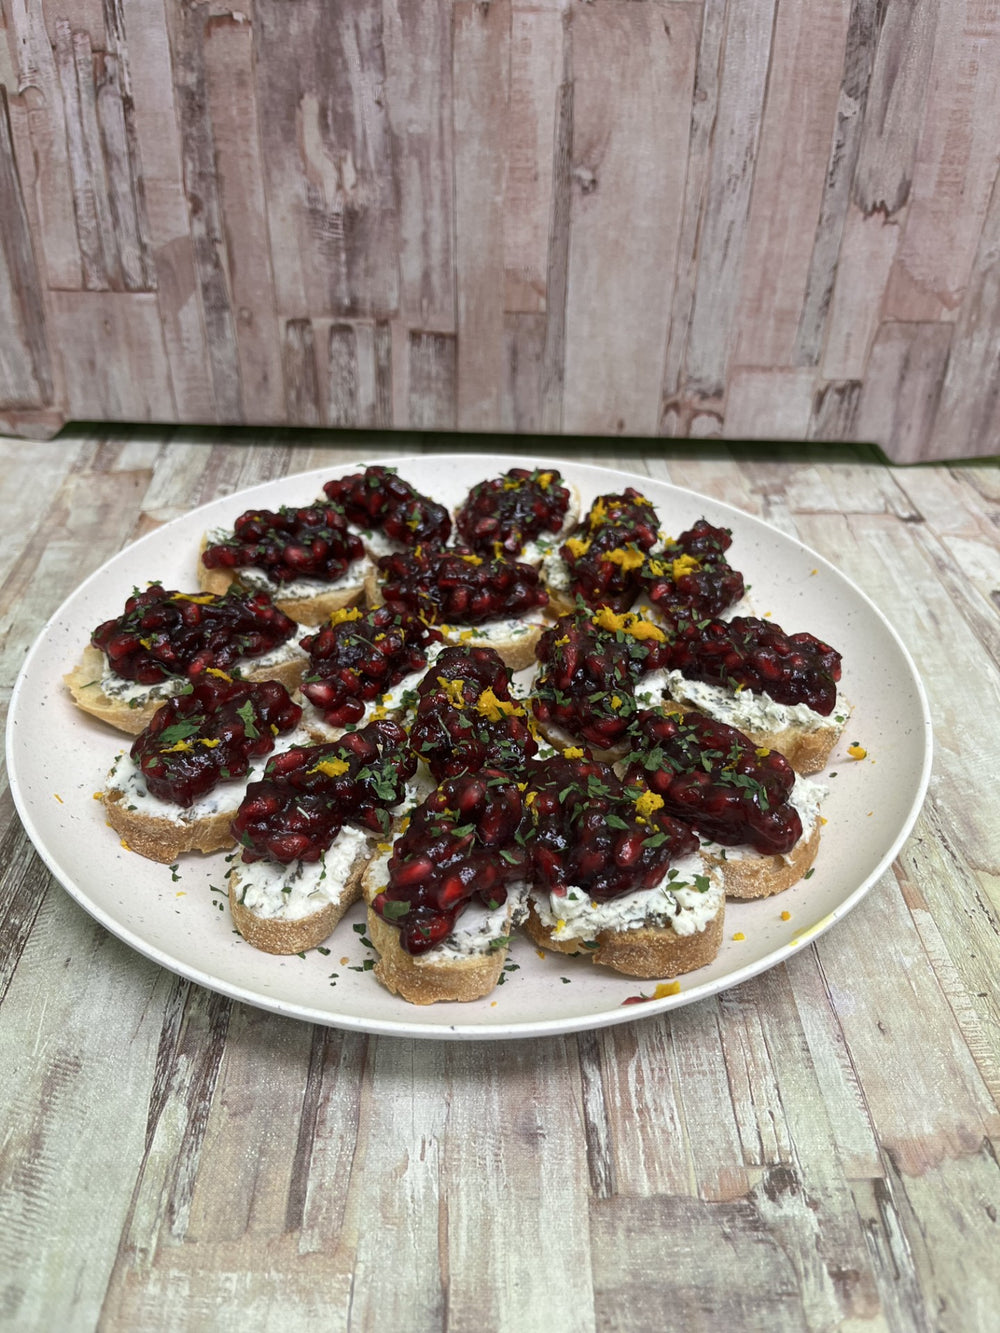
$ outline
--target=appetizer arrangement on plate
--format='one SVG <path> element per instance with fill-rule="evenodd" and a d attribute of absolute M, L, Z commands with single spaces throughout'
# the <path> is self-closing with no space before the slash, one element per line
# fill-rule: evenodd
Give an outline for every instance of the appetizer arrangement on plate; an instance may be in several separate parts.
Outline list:
<path fill-rule="evenodd" d="M 213 527 L 191 551 L 189 587 L 150 581 L 97 624 L 64 678 L 75 705 L 134 739 L 95 780 L 113 833 L 135 854 L 163 865 L 226 849 L 228 909 L 235 929 L 255 950 L 281 957 L 325 946 L 352 905 L 363 902 L 376 960 L 371 981 L 415 1005 L 482 999 L 496 988 L 519 931 L 537 947 L 630 977 L 667 981 L 710 965 L 722 946 L 727 902 L 769 899 L 810 874 L 825 824 L 823 771 L 852 711 L 840 693 L 841 653 L 801 624 L 778 626 L 740 571 L 740 553 L 729 529 L 693 512 L 682 532 L 667 534 L 655 502 L 631 484 L 581 502 L 576 487 L 552 467 L 511 467 L 492 475 L 484 458 L 482 475 L 452 508 L 381 465 L 330 478 L 300 507 L 247 508 L 229 528 Z"/>

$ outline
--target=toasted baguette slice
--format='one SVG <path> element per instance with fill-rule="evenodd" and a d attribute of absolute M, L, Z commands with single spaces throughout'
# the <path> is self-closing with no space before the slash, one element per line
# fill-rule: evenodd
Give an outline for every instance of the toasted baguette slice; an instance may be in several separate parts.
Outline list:
<path fill-rule="evenodd" d="M 807 829 L 790 853 L 783 855 L 769 855 L 758 853 L 749 848 L 724 848 L 716 844 L 703 844 L 703 853 L 708 864 L 715 867 L 722 880 L 727 898 L 746 900 L 768 897 L 783 892 L 802 879 L 812 865 L 819 848 L 821 824 L 818 818 L 811 829 Z"/>
<path fill-rule="evenodd" d="M 568 749 L 575 750 L 584 750 L 596 759 L 609 764 L 613 764 L 623 757 L 629 747 L 627 739 L 620 744 L 610 748 L 597 747 L 585 739 L 575 737 L 566 729 L 553 722 L 545 722 L 535 719 L 534 725 L 539 735 L 556 751 L 563 753 Z"/>
<path fill-rule="evenodd" d="M 468 905 L 456 923 L 456 929 L 450 938 L 422 955 L 412 955 L 401 947 L 399 930 L 368 907 L 368 934 L 379 956 L 373 975 L 391 992 L 414 1004 L 424 1005 L 439 1002 L 467 1002 L 482 998 L 496 987 L 507 957 L 509 937 L 524 915 L 524 894 L 510 889 L 505 904 L 493 911 L 475 904 Z M 363 896 L 369 905 L 387 882 L 391 849 L 383 848 L 368 866 L 363 877 Z"/>
<path fill-rule="evenodd" d="M 721 880 L 707 861 L 696 855 L 677 864 L 678 877 L 644 893 L 628 894 L 607 904 L 590 904 L 581 891 L 577 899 L 559 898 L 536 889 L 531 891 L 525 930 L 537 946 L 563 953 L 588 955 L 592 961 L 631 976 L 646 978 L 671 978 L 703 967 L 714 959 L 722 943 L 726 895 Z M 708 881 L 707 889 L 695 887 L 696 876 L 699 882 Z"/>
<path fill-rule="evenodd" d="M 353 561 L 341 579 L 331 584 L 305 579 L 289 585 L 282 585 L 268 578 L 264 571 L 253 569 L 208 569 L 199 554 L 197 569 L 197 580 L 202 591 L 222 594 L 234 583 L 252 590 L 264 589 L 282 612 L 303 625 L 312 627 L 321 625 L 337 610 L 358 604 L 364 596 L 365 584 L 373 565 L 369 556 Z M 207 533 L 200 544 L 202 553 L 210 541 Z"/>
<path fill-rule="evenodd" d="M 210 853 L 234 846 L 230 825 L 244 792 L 244 781 L 222 784 L 207 797 L 186 809 L 171 806 L 150 794 L 137 765 L 123 751 L 109 773 L 101 798 L 107 814 L 107 821 L 129 849 L 151 860 L 166 864 L 173 863 L 180 855 L 190 852 Z"/>
<path fill-rule="evenodd" d="M 641 681 L 636 693 L 640 707 L 652 706 L 670 698 L 740 730 L 758 746 L 779 751 L 799 774 L 810 775 L 823 770 L 846 725 L 853 707 L 841 696 L 830 716 L 821 715 L 804 704 L 786 705 L 774 702 L 765 695 L 747 689 L 735 691 L 719 685 L 687 679 L 677 670 L 651 673 Z"/>
<path fill-rule="evenodd" d="M 169 698 L 181 692 L 188 682 L 186 677 L 174 677 L 148 687 L 138 686 L 111 673 L 104 654 L 89 643 L 84 649 L 79 663 L 63 678 L 76 705 L 120 731 L 136 736 L 144 730 L 157 710 Z M 252 681 L 277 680 L 291 692 L 298 688 L 308 659 L 306 655 L 293 640 L 282 646 L 286 651 L 283 656 L 275 651 L 258 662 L 251 658 L 241 659 L 238 665 L 240 678 Z M 112 680 L 119 682 L 124 692 L 121 696 L 106 692 L 105 683 Z"/>
<path fill-rule="evenodd" d="M 494 648 L 511 671 L 523 670 L 534 663 L 537 642 L 550 623 L 546 613 L 549 608 L 540 608 L 522 617 L 499 620 L 475 626 L 456 624 L 436 624 L 435 628 L 441 633 L 446 644 L 460 646 Z M 365 593 L 369 606 L 379 606 L 382 602 L 377 571 L 373 571 L 366 580 Z"/>
<path fill-rule="evenodd" d="M 233 922 L 242 937 L 256 949 L 275 955 L 297 954 L 321 945 L 331 934 L 349 908 L 360 899 L 362 878 L 376 845 L 373 835 L 345 824 L 319 863 L 296 862 L 286 865 L 265 861 L 249 863 L 236 860 L 228 872 L 228 895 Z"/>

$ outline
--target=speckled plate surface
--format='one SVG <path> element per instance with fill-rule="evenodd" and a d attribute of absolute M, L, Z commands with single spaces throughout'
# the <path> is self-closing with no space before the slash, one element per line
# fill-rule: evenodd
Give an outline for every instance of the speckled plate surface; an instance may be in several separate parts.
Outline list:
<path fill-rule="evenodd" d="M 195 565 L 200 538 L 212 526 L 229 526 L 246 508 L 308 504 L 321 493 L 322 483 L 355 467 L 287 477 L 226 497 L 176 519 L 122 551 L 80 586 L 47 623 L 24 663 L 12 696 L 7 732 L 7 757 L 12 793 L 22 821 L 45 863 L 78 904 L 126 944 L 169 970 L 246 1003 L 303 1020 L 360 1031 L 446 1039 L 535 1037 L 605 1026 L 678 1007 L 721 991 L 785 960 L 843 917 L 883 874 L 911 830 L 926 792 L 931 760 L 931 729 L 926 697 L 909 655 L 887 620 L 857 587 L 818 554 L 767 524 L 720 502 L 661 482 L 608 469 L 552 462 L 578 489 L 585 507 L 598 495 L 634 485 L 654 503 L 665 531 L 676 534 L 701 517 L 733 529 L 732 562 L 751 584 L 756 605 L 789 632 L 807 630 L 836 645 L 845 658 L 841 692 L 854 706 L 853 718 L 827 770 L 826 824 L 814 874 L 777 898 L 727 906 L 724 946 L 713 964 L 681 978 L 678 992 L 637 1006 L 625 1001 L 654 992 L 655 985 L 604 971 L 584 958 L 539 954 L 524 937 L 514 941 L 502 986 L 477 1003 L 416 1007 L 390 995 L 369 974 L 374 956 L 363 940 L 363 909 L 356 907 L 327 942 L 328 951 L 281 959 L 255 951 L 234 932 L 224 894 L 225 856 L 185 857 L 174 871 L 121 848 L 94 796 L 126 738 L 76 710 L 62 682 L 98 623 L 119 613 L 134 585 L 156 580 L 184 591 L 196 590 Z M 420 489 L 454 508 L 474 482 L 523 464 L 523 458 L 479 455 L 426 456 L 384 460 Z M 849 760 L 845 748 L 855 738 L 867 748 L 867 760 Z"/>

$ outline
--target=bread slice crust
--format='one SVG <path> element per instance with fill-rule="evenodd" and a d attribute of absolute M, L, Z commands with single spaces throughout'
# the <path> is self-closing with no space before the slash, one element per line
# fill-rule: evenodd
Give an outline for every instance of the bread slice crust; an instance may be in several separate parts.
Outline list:
<path fill-rule="evenodd" d="M 237 807 L 190 819 L 179 817 L 174 819 L 130 809 L 125 792 L 120 789 L 109 789 L 102 796 L 108 822 L 129 849 L 148 859 L 170 865 L 181 855 L 192 852 L 208 854 L 230 848 L 235 844 L 229 828 Z"/>
<path fill-rule="evenodd" d="M 539 918 L 533 902 L 529 899 L 529 913 L 524 925 L 526 933 L 539 948 L 567 954 L 586 954 L 591 961 L 627 975 L 645 979 L 668 979 L 694 971 L 712 962 L 718 953 L 723 939 L 725 905 L 724 898 L 717 913 L 706 924 L 703 930 L 681 936 L 669 925 L 650 925 L 622 931 L 603 930 L 597 933 L 593 941 L 585 943 L 582 939 L 555 940 L 551 930 Z"/>
<path fill-rule="evenodd" d="M 358 856 L 334 897 L 311 913 L 299 918 L 264 917 L 241 902 L 242 888 L 239 862 L 234 862 L 228 873 L 228 896 L 233 922 L 242 937 L 256 949 L 274 955 L 293 955 L 318 947 L 331 935 L 346 913 L 361 897 L 362 878 L 370 857 Z"/>
<path fill-rule="evenodd" d="M 802 879 L 814 862 L 819 848 L 822 823 L 818 818 L 813 827 L 802 836 L 791 852 L 785 855 L 752 854 L 735 857 L 724 857 L 703 847 L 702 853 L 708 863 L 714 866 L 722 879 L 728 898 L 740 900 L 760 899 L 782 893 Z"/>

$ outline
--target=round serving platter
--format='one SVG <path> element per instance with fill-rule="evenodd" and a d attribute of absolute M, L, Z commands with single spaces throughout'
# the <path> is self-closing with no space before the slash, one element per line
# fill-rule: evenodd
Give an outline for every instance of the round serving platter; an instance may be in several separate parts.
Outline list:
<path fill-rule="evenodd" d="M 116 755 L 129 740 L 75 708 L 63 683 L 97 624 L 119 613 L 133 587 L 153 580 L 183 591 L 195 591 L 198 546 L 206 529 L 229 526 L 248 508 L 309 504 L 319 496 L 324 482 L 369 464 L 285 476 L 212 502 L 172 521 L 126 548 L 86 580 L 47 622 L 27 657 L 12 694 L 7 731 L 7 758 L 12 794 L 22 822 L 43 860 L 75 901 L 118 938 L 152 961 L 205 987 L 252 1005 L 298 1019 L 357 1031 L 446 1039 L 493 1039 L 541 1036 L 602 1027 L 686 1005 L 739 983 L 783 961 L 834 925 L 866 894 L 891 862 L 913 827 L 930 779 L 931 729 L 927 699 L 912 660 L 887 619 L 847 576 L 794 538 L 724 503 L 654 479 L 596 466 L 539 460 L 537 466 L 557 468 L 579 490 L 584 510 L 595 497 L 634 485 L 654 504 L 665 532 L 677 534 L 702 516 L 733 531 L 729 560 L 745 575 L 757 608 L 789 632 L 807 630 L 839 648 L 845 661 L 841 692 L 854 708 L 849 726 L 822 779 L 829 788 L 821 846 L 812 875 L 776 898 L 727 905 L 724 943 L 714 963 L 681 978 L 674 992 L 655 999 L 656 985 L 609 972 L 580 957 L 538 952 L 524 936 L 514 939 L 502 983 L 490 996 L 470 1004 L 411 1005 L 385 991 L 370 973 L 375 957 L 367 942 L 361 905 L 351 911 L 322 949 L 284 959 L 256 951 L 235 933 L 225 900 L 226 856 L 187 856 L 172 870 L 122 848 L 95 797 Z M 474 483 L 524 464 L 523 457 L 448 454 L 382 460 L 420 490 L 454 509 Z M 846 752 L 857 739 L 869 757 L 857 763 Z"/>

